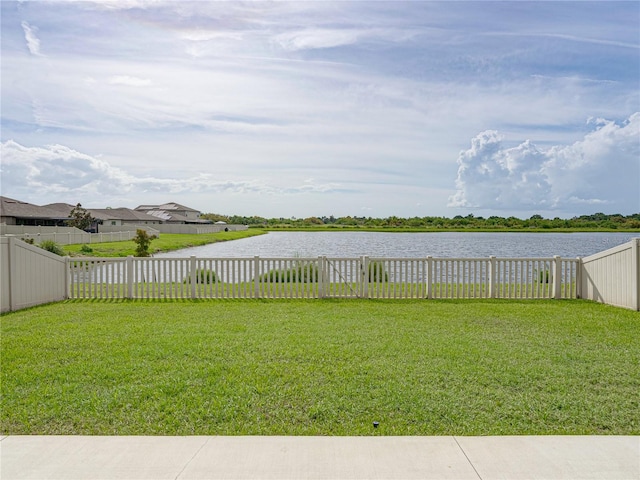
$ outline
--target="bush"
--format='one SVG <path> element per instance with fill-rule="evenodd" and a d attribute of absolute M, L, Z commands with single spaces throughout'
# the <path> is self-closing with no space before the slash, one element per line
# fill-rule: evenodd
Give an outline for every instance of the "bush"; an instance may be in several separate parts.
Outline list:
<path fill-rule="evenodd" d="M 83 244 L 80 250 L 82 253 L 92 253 L 93 251 L 93 249 L 87 245 L 85 244 L 84 246 Z"/>
<path fill-rule="evenodd" d="M 137 244 L 135 255 L 137 257 L 149 257 L 150 255 L 148 250 L 152 240 L 158 238 L 154 235 L 149 236 L 145 229 L 138 229 L 136 232 L 136 236 L 132 239 Z"/>
<path fill-rule="evenodd" d="M 43 240 L 39 245 L 39 247 L 45 250 L 60 256 L 65 256 L 65 252 L 63 250 L 57 243 L 52 240 Z"/>
<path fill-rule="evenodd" d="M 200 269 L 196 269 L 196 284 L 204 284 L 215 283 L 217 280 L 217 276 L 213 270 Z M 183 283 L 191 283 L 191 275 L 189 275 L 184 278 Z"/>
<path fill-rule="evenodd" d="M 262 276 L 260 281 L 274 283 L 314 283 L 318 281 L 318 267 L 314 264 L 308 264 L 300 261 L 296 266 L 289 269 L 277 270 L 271 270 L 263 275 Z"/>
<path fill-rule="evenodd" d="M 546 269 L 538 272 L 539 273 L 538 277 L 539 283 L 546 284 L 550 283 L 550 274 L 549 270 Z"/>

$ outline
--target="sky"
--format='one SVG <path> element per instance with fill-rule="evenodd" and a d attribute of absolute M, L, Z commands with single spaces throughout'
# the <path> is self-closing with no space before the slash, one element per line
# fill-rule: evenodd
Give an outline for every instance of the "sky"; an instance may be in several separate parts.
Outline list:
<path fill-rule="evenodd" d="M 469 215 L 564 218 L 599 212 L 627 215 L 640 212 L 640 2 L 338 1 L 155 1 L 151 0 L 49 1 L 1 1 L 1 195 L 39 205 L 62 202 L 93 208 L 124 207 L 175 202 L 209 213 L 304 218 L 312 216 L 408 217 Z"/>

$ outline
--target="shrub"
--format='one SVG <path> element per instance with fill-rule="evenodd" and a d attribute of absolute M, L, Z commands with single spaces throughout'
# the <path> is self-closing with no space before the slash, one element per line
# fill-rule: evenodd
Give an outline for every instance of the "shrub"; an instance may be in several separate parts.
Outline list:
<path fill-rule="evenodd" d="M 318 269 L 316 265 L 310 263 L 298 262 L 297 266 L 287 269 L 280 270 L 274 269 L 262 275 L 261 281 L 273 283 L 314 283 L 318 281 Z"/>
<path fill-rule="evenodd" d="M 388 273 L 383 263 L 381 262 L 370 262 L 368 268 L 368 282 L 388 282 Z"/>
<path fill-rule="evenodd" d="M 136 257 L 146 257 L 150 256 L 149 252 L 148 250 L 152 240 L 158 238 L 154 235 L 149 236 L 147 232 L 141 228 L 136 231 L 136 235 L 133 239 L 137 246 L 135 254 Z"/>
<path fill-rule="evenodd" d="M 213 270 L 200 269 L 196 269 L 196 284 L 204 284 L 215 283 L 217 280 L 217 276 Z M 183 283 L 191 283 L 191 275 L 188 275 L 184 278 Z"/>
<path fill-rule="evenodd" d="M 538 279 L 539 283 L 549 284 L 550 280 L 550 273 L 548 269 L 546 269 L 538 272 Z"/>
<path fill-rule="evenodd" d="M 85 244 L 84 246 L 83 244 L 80 250 L 82 253 L 92 253 L 93 251 L 93 249 L 87 245 Z"/>
<path fill-rule="evenodd" d="M 65 252 L 63 250 L 57 243 L 52 240 L 43 240 L 39 245 L 39 247 L 45 250 L 60 256 L 65 256 Z"/>
<path fill-rule="evenodd" d="M 31 245 L 34 245 L 34 239 L 32 238 L 22 238 L 21 240 Z"/>

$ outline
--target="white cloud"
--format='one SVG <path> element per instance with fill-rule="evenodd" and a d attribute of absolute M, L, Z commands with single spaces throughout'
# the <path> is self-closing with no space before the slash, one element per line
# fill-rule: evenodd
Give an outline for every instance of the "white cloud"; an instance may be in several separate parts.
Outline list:
<path fill-rule="evenodd" d="M 306 28 L 308 29 L 289 31 L 276 35 L 273 41 L 286 51 L 329 48 L 352 45 L 364 41 L 405 42 L 421 32 L 410 28 L 401 30 L 392 28 L 343 28 L 339 29 L 325 28 Z"/>
<path fill-rule="evenodd" d="M 611 210 L 631 212 L 640 209 L 640 113 L 635 113 L 621 125 L 602 119 L 597 121 L 596 129 L 574 144 L 553 146 L 544 151 L 527 141 L 514 148 L 506 148 L 503 144 L 503 138 L 497 131 L 484 131 L 471 140 L 471 148 L 460 153 L 458 160 L 459 167 L 456 182 L 456 193 L 450 197 L 449 206 L 513 211 L 518 210 L 552 210 L 573 205 L 587 205 L 608 206 Z"/>
<path fill-rule="evenodd" d="M 330 193 L 340 189 L 339 183 L 324 184 L 305 181 L 298 185 L 278 186 L 263 180 L 222 180 L 210 174 L 203 173 L 184 178 L 163 178 L 151 176 L 137 177 L 99 158 L 79 152 L 63 145 L 51 145 L 44 147 L 26 147 L 10 139 L 1 144 L 2 165 L 1 170 L 3 195 L 35 203 L 34 197 L 49 198 L 55 197 L 57 200 L 46 200 L 40 203 L 55 201 L 80 201 L 84 204 L 98 206 L 118 202 L 125 198 L 137 198 L 139 203 L 144 203 L 144 197 L 153 194 L 181 194 L 208 193 L 277 195 L 318 194 Z"/>
<path fill-rule="evenodd" d="M 584 135 L 584 119 L 591 116 L 621 119 L 639 110 L 637 49 L 621 47 L 637 45 L 637 24 L 628 1 L 612 9 L 597 1 L 579 5 L 549 1 L 537 8 L 524 8 L 516 2 L 495 5 L 471 2 L 462 7 L 454 2 L 245 2 L 110 0 L 59 2 L 33 2 L 23 9 L 2 1 L 2 142 L 12 139 L 23 146 L 67 145 L 79 152 L 102 152 L 111 168 L 122 168 L 106 185 L 99 185 L 90 162 L 66 178 L 69 165 L 58 160 L 30 162 L 24 178 L 12 177 L 26 202 L 39 192 L 51 192 L 43 203 L 65 200 L 55 189 L 75 195 L 74 181 L 89 194 L 97 188 L 122 194 L 110 203 L 162 201 L 143 197 L 148 193 L 175 193 L 171 201 L 224 205 L 238 213 L 270 215 L 352 214 L 365 205 L 376 215 L 452 215 L 447 205 L 510 205 L 564 209 L 559 215 L 590 213 L 596 206 L 616 209 L 615 195 L 630 191 L 631 174 L 604 193 L 572 184 L 575 171 L 588 172 L 588 166 L 568 167 L 583 157 L 567 148 Z M 455 187 L 458 151 L 467 148 L 469 138 L 489 128 L 501 132 L 478 139 L 477 152 L 468 152 L 467 168 L 486 172 L 462 172 Z M 553 144 L 565 149 L 565 167 L 554 166 L 549 153 Z M 40 183 L 38 189 L 25 186 L 27 172 Z M 627 193 L 628 209 L 637 209 L 637 201 Z M 58 182 L 51 173 L 56 167 L 64 178 Z M 33 61 L 38 53 L 46 54 L 46 61 Z M 571 194 L 558 189 L 563 184 L 571 186 Z M 606 131 L 604 123 L 588 128 Z M 321 191 L 334 192 L 317 201 Z M 510 149 L 528 137 L 533 141 Z M 97 204 L 107 203 L 97 192 Z"/>
<path fill-rule="evenodd" d="M 72 3 L 79 3 L 84 6 L 94 6 L 100 9 L 113 10 L 120 10 L 143 9 L 156 5 L 161 4 L 162 0 L 57 0 L 61 2 Z"/>
<path fill-rule="evenodd" d="M 347 45 L 356 43 L 363 33 L 357 30 L 352 30 L 308 29 L 308 30 L 289 32 L 278 35 L 275 40 L 283 49 L 291 51 L 309 49 L 328 48 Z"/>
<path fill-rule="evenodd" d="M 24 31 L 25 37 L 27 44 L 29 50 L 32 55 L 40 56 L 40 41 L 36 34 L 38 28 L 34 26 L 31 26 L 28 22 L 24 21 L 20 23 Z"/>
<path fill-rule="evenodd" d="M 122 75 L 120 76 L 113 76 L 108 79 L 108 83 L 112 85 L 121 85 L 137 87 L 147 86 L 151 85 L 151 80 L 130 76 Z"/>

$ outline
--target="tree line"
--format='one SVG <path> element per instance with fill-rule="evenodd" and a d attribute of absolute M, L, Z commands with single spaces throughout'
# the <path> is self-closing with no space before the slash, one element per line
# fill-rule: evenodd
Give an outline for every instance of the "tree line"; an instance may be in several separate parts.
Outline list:
<path fill-rule="evenodd" d="M 212 213 L 202 214 L 201 218 L 235 224 L 249 225 L 250 227 L 275 228 L 355 228 L 382 229 L 389 228 L 419 230 L 515 230 L 523 229 L 548 230 L 591 230 L 633 230 L 640 229 L 640 213 L 629 215 L 596 213 L 591 215 L 577 216 L 569 219 L 553 218 L 545 218 L 537 214 L 527 219 L 523 219 L 512 216 L 508 217 L 491 216 L 486 218 L 470 214 L 466 216 L 457 215 L 451 218 L 436 216 L 414 217 L 406 218 L 394 216 L 383 218 L 349 216 L 341 217 L 327 216 L 300 218 L 267 218 L 255 216 L 224 215 Z"/>

